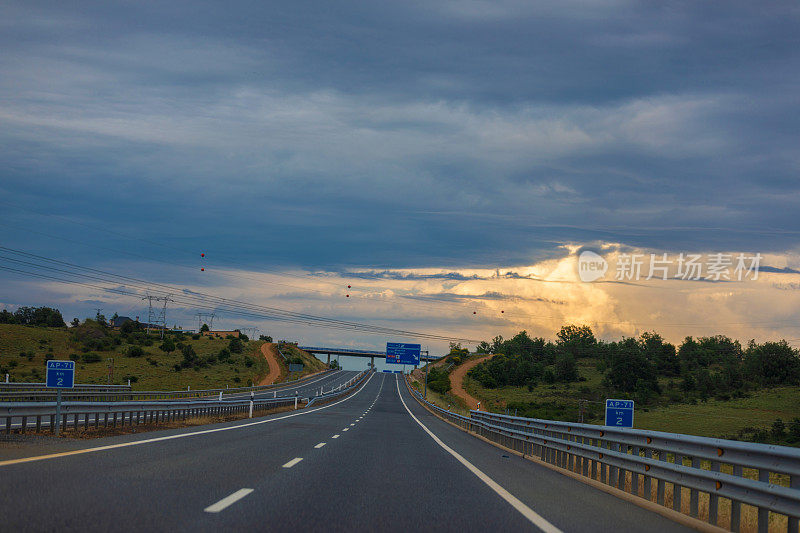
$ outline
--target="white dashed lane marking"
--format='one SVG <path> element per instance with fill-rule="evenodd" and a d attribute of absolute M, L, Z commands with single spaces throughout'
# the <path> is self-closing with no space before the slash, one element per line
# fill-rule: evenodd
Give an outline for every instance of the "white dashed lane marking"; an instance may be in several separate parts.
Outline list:
<path fill-rule="evenodd" d="M 345 429 L 341 430 L 345 432 L 349 430 L 349 428 L 344 428 Z"/>
<path fill-rule="evenodd" d="M 321 448 L 327 444 L 325 442 L 321 442 L 314 446 L 315 449 L 317 449 Z"/>
<path fill-rule="evenodd" d="M 204 509 L 205 512 L 212 513 L 217 513 L 223 510 L 239 500 L 252 493 L 255 489 L 246 488 L 242 488 L 212 505 Z"/>
<path fill-rule="evenodd" d="M 283 465 L 283 468 L 290 468 L 294 466 L 298 463 L 304 459 L 300 457 L 296 457 L 298 458 L 295 458 Z"/>
<path fill-rule="evenodd" d="M 333 435 L 332 437 L 330 438 L 335 439 L 339 438 L 340 435 L 338 434 Z"/>

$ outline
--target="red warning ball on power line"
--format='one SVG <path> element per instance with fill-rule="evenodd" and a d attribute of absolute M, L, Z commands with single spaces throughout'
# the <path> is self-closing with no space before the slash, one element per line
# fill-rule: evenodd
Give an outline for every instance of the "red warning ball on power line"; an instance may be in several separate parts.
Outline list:
<path fill-rule="evenodd" d="M 206 255 L 203 253 L 201 253 L 201 257 L 204 257 Z"/>
<path fill-rule="evenodd" d="M 476 313 L 474 310 L 473 312 L 474 316 Z"/>
<path fill-rule="evenodd" d="M 501 313 L 504 313 L 504 310 L 501 310 Z"/>
<path fill-rule="evenodd" d="M 348 285 L 347 287 L 348 289 L 351 288 L 351 285 Z"/>
<path fill-rule="evenodd" d="M 349 294 L 347 294 L 346 297 L 349 298 Z"/>
<path fill-rule="evenodd" d="M 201 268 L 201 271 L 204 271 L 204 268 Z"/>

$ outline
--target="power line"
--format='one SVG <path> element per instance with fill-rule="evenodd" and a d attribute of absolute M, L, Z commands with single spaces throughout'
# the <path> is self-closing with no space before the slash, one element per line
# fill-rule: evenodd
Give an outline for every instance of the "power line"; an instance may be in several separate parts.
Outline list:
<path fill-rule="evenodd" d="M 47 276 L 57 281 L 82 284 L 84 280 L 98 281 L 102 283 L 114 283 L 164 295 L 179 293 L 180 297 L 176 295 L 173 301 L 179 302 L 208 303 L 226 307 L 234 312 L 264 318 L 298 322 L 319 327 L 355 330 L 367 333 L 404 336 L 473 343 L 479 342 L 471 339 L 423 333 L 335 319 L 290 311 L 276 307 L 266 306 L 206 294 L 196 291 L 183 290 L 164 284 L 148 282 L 137 278 L 119 275 L 97 269 L 82 266 L 6 247 L 0 246 L 0 250 L 29 259 L 28 261 L 11 257 L 0 256 L 4 260 L 23 264 L 37 269 L 61 273 L 78 279 L 66 279 L 53 276 Z M 23 274 L 42 274 L 20 269 L 11 269 Z M 130 292 L 118 287 L 112 291 L 122 294 Z M 103 290 L 108 290 L 105 286 L 95 286 Z"/>

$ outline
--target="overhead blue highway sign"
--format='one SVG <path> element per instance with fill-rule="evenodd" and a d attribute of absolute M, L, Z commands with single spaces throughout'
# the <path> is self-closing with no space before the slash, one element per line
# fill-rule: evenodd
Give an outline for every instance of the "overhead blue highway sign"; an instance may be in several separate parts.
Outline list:
<path fill-rule="evenodd" d="M 610 426 L 632 428 L 634 416 L 634 400 L 606 399 L 605 425 Z"/>
<path fill-rule="evenodd" d="M 386 362 L 392 364 L 401 364 L 418 365 L 420 362 L 421 346 L 420 344 L 398 343 L 387 343 L 386 354 Z"/>
<path fill-rule="evenodd" d="M 46 387 L 51 388 L 74 388 L 75 361 L 47 360 L 46 373 Z"/>

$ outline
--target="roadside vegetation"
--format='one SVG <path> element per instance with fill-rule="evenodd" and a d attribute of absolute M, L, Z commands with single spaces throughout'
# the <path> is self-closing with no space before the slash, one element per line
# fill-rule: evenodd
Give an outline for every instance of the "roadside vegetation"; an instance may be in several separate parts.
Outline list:
<path fill-rule="evenodd" d="M 632 399 L 636 401 L 635 427 L 640 428 L 787 445 L 800 445 L 800 355 L 785 341 L 758 343 L 751 341 L 744 347 L 737 341 L 724 336 L 687 338 L 677 347 L 653 332 L 612 342 L 597 340 L 589 327 L 569 325 L 561 328 L 554 341 L 531 337 L 524 331 L 507 340 L 501 337 L 479 344 L 476 354 L 497 354 L 471 369 L 464 381 L 464 388 L 487 409 L 537 418 L 578 421 L 582 415 L 586 423 L 603 423 L 605 398 Z M 449 374 L 471 355 L 458 345 L 452 345 L 444 367 L 429 374 L 429 389 L 451 396 Z"/>
<path fill-rule="evenodd" d="M 322 371 L 328 368 L 326 364 L 311 354 L 299 349 L 296 344 L 292 343 L 280 342 L 278 348 L 287 359 L 279 358 L 278 361 L 282 369 L 282 374 L 286 376 L 285 381 L 293 381 L 310 374 Z M 299 372 L 288 372 L 288 365 L 290 364 L 303 364 L 303 370 Z"/>
<path fill-rule="evenodd" d="M 112 384 L 125 384 L 130 380 L 134 390 L 162 390 L 197 389 L 246 386 L 256 383 L 268 372 L 268 366 L 259 350 L 264 341 L 250 341 L 245 335 L 213 337 L 166 331 L 163 340 L 157 332 L 147 333 L 142 325 L 133 321 L 127 322 L 118 329 L 111 328 L 102 314 L 83 321 L 73 320 L 69 329 L 61 319 L 60 325 L 53 317 L 62 315 L 54 310 L 38 311 L 32 308 L 22 308 L 14 314 L 0 310 L 0 379 L 4 381 L 6 372 L 12 382 L 44 382 L 45 362 L 51 359 L 70 359 L 76 362 L 76 382 L 103 384 L 108 383 L 109 369 L 113 364 Z M 23 316 L 32 318 L 27 321 L 18 321 L 17 314 L 23 309 L 27 309 Z M 14 322 L 9 322 L 8 316 L 14 317 Z"/>

